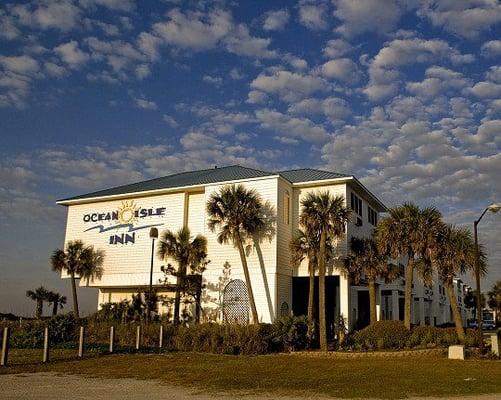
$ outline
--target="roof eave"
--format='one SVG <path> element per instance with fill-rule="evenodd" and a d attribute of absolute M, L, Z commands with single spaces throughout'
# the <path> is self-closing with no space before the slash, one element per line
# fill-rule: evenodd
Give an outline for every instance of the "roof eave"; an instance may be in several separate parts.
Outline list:
<path fill-rule="evenodd" d="M 233 184 L 248 181 L 252 181 L 275 178 L 279 178 L 279 175 L 270 175 L 268 176 L 264 176 L 252 178 L 247 178 L 234 180 L 200 184 L 192 185 L 180 186 L 169 188 L 165 188 L 143 191 L 124 193 L 112 195 L 97 196 L 82 198 L 72 198 L 57 200 L 55 204 L 67 206 L 97 202 L 116 200 L 133 197 L 140 197 L 148 195 L 160 195 L 166 193 L 181 192 L 183 191 L 194 190 L 210 186 L 225 184 Z"/>

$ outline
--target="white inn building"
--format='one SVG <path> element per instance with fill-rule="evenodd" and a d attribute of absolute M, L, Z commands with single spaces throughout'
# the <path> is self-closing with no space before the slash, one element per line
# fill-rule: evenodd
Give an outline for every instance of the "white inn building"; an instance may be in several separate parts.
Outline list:
<path fill-rule="evenodd" d="M 217 235 L 207 228 L 206 202 L 213 192 L 228 184 L 241 184 L 258 192 L 264 201 L 269 201 L 276 211 L 276 232 L 272 240 L 261 243 L 262 259 L 254 249 L 247 257 L 252 285 L 260 321 L 271 322 L 281 315 L 292 312 L 297 315 L 306 314 L 308 289 L 307 260 L 295 268 L 291 266 L 289 244 L 294 232 L 298 229 L 301 199 L 309 192 L 327 190 L 334 195 L 342 195 L 353 212 L 344 238 L 337 243 L 337 259 L 327 272 L 326 285 L 327 322 L 330 329 L 342 315 L 351 329 L 369 324 L 368 291 L 365 285 L 352 286 L 336 267 L 343 262 L 350 238 L 368 236 L 376 225 L 380 214 L 386 211 L 385 205 L 353 176 L 312 169 L 303 169 L 275 172 L 269 172 L 238 166 L 231 166 L 176 174 L 156 179 L 112 188 L 61 200 L 57 203 L 67 207 L 67 221 L 65 242 L 78 239 L 105 251 L 104 272 L 102 278 L 88 284 L 99 289 L 98 304 L 122 301 L 148 286 L 152 243 L 149 234 L 150 227 L 157 227 L 160 233 L 167 229 L 175 231 L 184 226 L 189 226 L 192 235 L 201 234 L 207 237 L 209 266 L 202 276 L 205 284 L 202 306 L 205 319 L 211 315 L 219 320 L 227 318 L 248 319 L 248 303 L 244 276 L 238 250 L 231 245 L 222 245 L 217 242 Z M 416 324 L 442 324 L 452 321 L 449 302 L 439 281 L 433 288 L 425 288 L 415 279 L 413 317 Z M 378 314 L 380 319 L 403 319 L 403 280 L 399 279 L 392 284 L 378 284 Z M 167 263 L 155 256 L 153 281 L 160 295 L 171 296 L 173 292 L 158 283 L 165 277 L 159 268 Z"/>

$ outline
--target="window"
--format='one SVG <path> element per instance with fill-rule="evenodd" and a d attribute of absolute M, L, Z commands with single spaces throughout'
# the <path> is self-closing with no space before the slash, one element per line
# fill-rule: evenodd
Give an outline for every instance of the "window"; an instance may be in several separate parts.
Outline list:
<path fill-rule="evenodd" d="M 376 226 L 378 222 L 378 215 L 376 211 L 369 206 L 368 207 L 368 217 L 369 223 L 373 225 L 374 226 Z"/>
<path fill-rule="evenodd" d="M 284 193 L 283 204 L 283 222 L 286 224 L 290 224 L 290 197 L 288 192 L 287 191 Z"/>
<path fill-rule="evenodd" d="M 362 200 L 352 192 L 351 195 L 351 209 L 356 212 L 359 216 L 362 216 Z"/>

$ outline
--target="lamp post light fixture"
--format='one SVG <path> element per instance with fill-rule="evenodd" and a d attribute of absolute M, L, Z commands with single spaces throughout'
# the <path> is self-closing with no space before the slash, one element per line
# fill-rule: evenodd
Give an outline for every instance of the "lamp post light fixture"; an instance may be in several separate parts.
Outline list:
<path fill-rule="evenodd" d="M 480 256 L 478 240 L 478 236 L 477 227 L 483 217 L 487 211 L 494 213 L 498 213 L 501 209 L 501 203 L 494 203 L 485 208 L 485 209 L 477 220 L 474 221 L 474 229 L 475 251 L 475 268 L 476 290 L 476 299 L 477 317 L 478 331 L 480 339 L 480 351 L 483 352 L 483 342 L 482 317 L 483 312 L 481 304 L 480 277 Z"/>
<path fill-rule="evenodd" d="M 158 237 L 158 229 L 153 227 L 150 230 L 149 235 L 152 240 L 151 257 L 150 269 L 149 290 L 149 294 L 147 304 L 147 320 L 149 321 L 151 318 L 151 309 L 152 293 L 153 275 L 154 253 L 155 239 L 159 238 Z"/>

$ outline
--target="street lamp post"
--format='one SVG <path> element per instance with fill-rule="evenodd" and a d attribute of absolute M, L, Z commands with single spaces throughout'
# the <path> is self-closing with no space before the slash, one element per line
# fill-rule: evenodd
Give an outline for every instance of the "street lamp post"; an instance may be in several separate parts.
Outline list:
<path fill-rule="evenodd" d="M 477 316 L 478 332 L 480 339 L 480 351 L 483 351 L 483 341 L 482 318 L 481 293 L 480 284 L 480 256 L 478 240 L 478 236 L 477 227 L 483 217 L 488 210 L 493 213 L 497 213 L 501 208 L 501 204 L 491 204 L 484 210 L 478 219 L 474 221 L 474 229 L 475 251 L 475 268 L 476 290 L 476 300 Z"/>
<path fill-rule="evenodd" d="M 152 240 L 151 256 L 150 271 L 149 290 L 149 294 L 147 304 L 147 320 L 149 321 L 151 318 L 151 310 L 152 292 L 153 274 L 154 252 L 155 239 L 159 238 L 158 237 L 158 229 L 154 227 L 150 229 L 149 235 Z"/>

